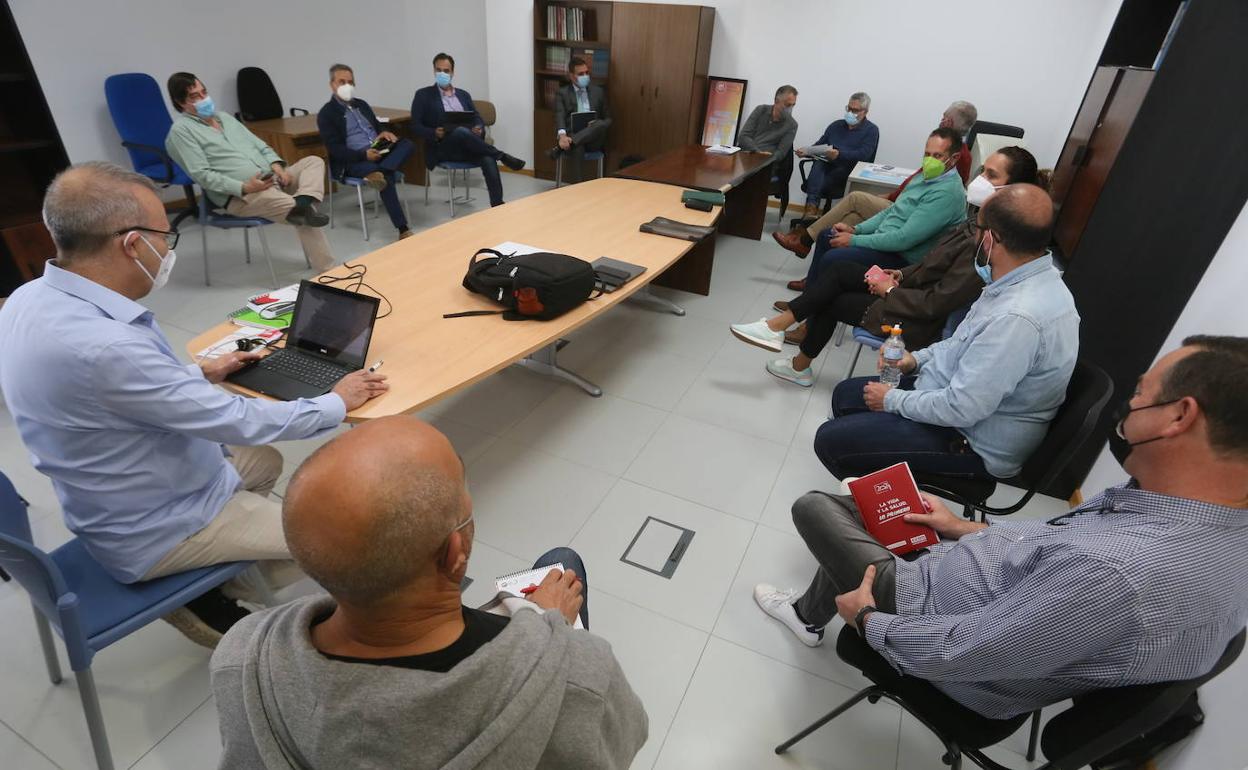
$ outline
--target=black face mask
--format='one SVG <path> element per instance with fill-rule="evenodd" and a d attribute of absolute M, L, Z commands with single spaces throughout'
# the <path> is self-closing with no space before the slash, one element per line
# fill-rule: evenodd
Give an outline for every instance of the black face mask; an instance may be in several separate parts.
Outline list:
<path fill-rule="evenodd" d="M 1126 439 L 1123 430 L 1125 421 L 1132 412 L 1173 404 L 1182 399 L 1174 399 L 1169 401 L 1156 403 L 1136 408 L 1131 408 L 1129 399 L 1117 407 L 1112 416 L 1114 428 L 1109 437 L 1108 443 L 1111 453 L 1120 464 L 1124 464 L 1127 458 L 1131 454 L 1133 447 L 1159 440 L 1165 437 L 1160 436 L 1132 443 Z"/>

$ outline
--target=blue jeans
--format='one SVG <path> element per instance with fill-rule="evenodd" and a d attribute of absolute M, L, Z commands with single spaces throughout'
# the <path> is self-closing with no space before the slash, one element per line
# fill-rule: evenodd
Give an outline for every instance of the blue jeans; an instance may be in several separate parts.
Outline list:
<path fill-rule="evenodd" d="M 584 564 L 580 556 L 572 548 L 558 547 L 548 551 L 536 560 L 533 566 L 535 568 L 561 563 L 565 569 L 573 571 L 580 579 L 583 585 L 583 603 L 579 613 L 580 619 L 585 629 L 589 629 L 588 600 L 588 585 Z"/>
<path fill-rule="evenodd" d="M 815 281 L 823 267 L 831 262 L 841 260 L 853 261 L 867 268 L 876 265 L 885 269 L 900 269 L 909 265 L 908 261 L 899 254 L 862 247 L 831 248 L 830 240 L 836 233 L 831 227 L 822 231 L 815 240 L 815 246 L 806 278 L 808 286 Z"/>
<path fill-rule="evenodd" d="M 408 224 L 398 197 L 394 174 L 410 156 L 415 146 L 407 139 L 401 139 L 380 162 L 360 161 L 349 164 L 345 169 L 345 175 L 353 177 L 363 177 L 375 172 L 381 172 L 387 181 L 387 187 L 379 194 L 392 223 L 400 232 L 408 230 Z"/>
<path fill-rule="evenodd" d="M 434 145 L 434 160 L 439 162 L 444 161 L 454 161 L 478 164 L 483 174 L 492 207 L 503 204 L 503 195 L 501 179 L 497 164 L 501 151 L 490 145 L 466 127 L 460 126 L 447 133 L 443 139 Z"/>
<path fill-rule="evenodd" d="M 900 462 L 908 462 L 914 473 L 934 473 L 959 477 L 992 479 L 980 458 L 956 429 L 917 422 L 893 413 L 870 411 L 863 398 L 863 386 L 876 378 L 862 377 L 844 380 L 835 388 L 832 401 L 833 417 L 818 429 L 814 444 L 816 455 L 829 471 L 838 478 L 864 475 Z M 903 377 L 901 389 L 913 390 L 915 377 Z"/>

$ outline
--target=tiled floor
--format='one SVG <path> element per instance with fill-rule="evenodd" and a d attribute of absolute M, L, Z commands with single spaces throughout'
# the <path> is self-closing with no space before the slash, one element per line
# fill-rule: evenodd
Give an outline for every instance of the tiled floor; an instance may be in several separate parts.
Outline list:
<path fill-rule="evenodd" d="M 832 387 L 845 371 L 853 345 L 832 348 L 821 358 L 817 386 L 807 390 L 778 381 L 762 371 L 769 354 L 733 340 L 726 324 L 762 316 L 806 265 L 770 243 L 720 237 L 710 297 L 655 290 L 688 308 L 682 319 L 637 302 L 622 306 L 575 334 L 561 361 L 603 387 L 605 396 L 594 400 L 573 387 L 520 370 L 507 370 L 427 410 L 425 416 L 448 435 L 468 462 L 478 524 L 468 603 L 485 601 L 492 577 L 522 567 L 548 547 L 570 543 L 586 557 L 594 631 L 609 640 L 650 717 L 650 738 L 633 766 L 640 768 L 941 768 L 938 744 L 913 720 L 888 703 L 858 706 L 780 759 L 771 748 L 862 686 L 860 674 L 838 660 L 832 647 L 806 648 L 757 610 L 749 593 L 757 581 L 804 587 L 815 565 L 789 520 L 789 506 L 799 494 L 831 483 L 810 449 L 814 432 L 825 417 Z M 206 675 L 208 654 L 158 622 L 98 656 L 94 668 L 118 768 L 200 770 L 217 766 L 217 718 Z M 9 583 L 0 586 L 0 768 L 93 768 L 73 678 L 54 688 L 46 680 L 26 598 Z M 268 280 L 262 257 L 245 267 L 238 232 L 209 232 L 215 285 L 203 287 L 199 234 L 189 225 L 170 285 L 147 301 L 177 350 Z M 68 539 L 49 483 L 31 468 L 7 412 L 0 410 L 0 466 L 30 501 L 38 543 L 48 548 Z M 670 581 L 618 561 L 641 522 L 650 515 L 696 531 L 687 555 Z M 396 237 L 383 216 L 366 245 L 351 206 L 344 204 L 330 240 L 339 258 L 360 255 Z M 275 226 L 268 235 L 280 277 L 291 282 L 305 273 L 294 236 Z M 408 188 L 417 230 L 446 221 L 446 203 L 423 205 L 419 188 Z M 503 176 L 509 198 L 546 190 L 550 184 L 515 175 Z M 287 466 L 280 487 L 318 441 L 282 444 Z M 1061 501 L 1039 500 L 1030 507 L 1036 514 L 1065 509 Z M 461 216 L 487 199 L 480 187 Z M 1014 736 L 1005 748 L 1022 752 L 1022 737 Z"/>

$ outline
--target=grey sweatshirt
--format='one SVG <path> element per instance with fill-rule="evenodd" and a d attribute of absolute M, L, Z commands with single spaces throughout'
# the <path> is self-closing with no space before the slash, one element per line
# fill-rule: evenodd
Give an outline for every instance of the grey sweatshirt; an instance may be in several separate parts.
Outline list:
<path fill-rule="evenodd" d="M 647 737 L 648 717 L 605 640 L 569 626 L 559 613 L 519 610 L 499 635 L 446 673 L 329 660 L 313 647 L 310 636 L 312 621 L 331 612 L 334 600 L 319 595 L 248 616 L 228 632 L 212 656 L 211 673 L 224 748 L 219 767 L 235 770 L 374 768 L 498 768 L 627 768 Z"/>

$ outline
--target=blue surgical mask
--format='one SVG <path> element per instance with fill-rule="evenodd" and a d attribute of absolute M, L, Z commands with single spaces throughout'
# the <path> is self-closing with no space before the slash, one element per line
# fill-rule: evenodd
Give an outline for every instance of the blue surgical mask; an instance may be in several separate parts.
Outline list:
<path fill-rule="evenodd" d="M 194 107 L 197 115 L 204 119 L 211 119 L 215 114 L 215 104 L 211 96 L 207 95 L 201 100 L 195 103 Z"/>
<path fill-rule="evenodd" d="M 852 126 L 857 125 L 860 121 L 860 119 L 856 113 L 847 110 L 844 116 L 844 119 L 847 125 Z"/>
<path fill-rule="evenodd" d="M 452 81 L 452 77 L 451 73 L 439 71 L 435 73 L 435 82 L 439 87 L 444 88 L 448 87 Z"/>
<path fill-rule="evenodd" d="M 990 285 L 993 281 L 991 265 L 991 256 L 992 246 L 990 245 L 985 255 L 985 264 L 981 265 L 979 261 L 979 255 L 983 248 L 984 242 L 990 238 L 992 234 L 988 233 L 979 243 L 974 260 L 974 269 L 985 285 Z"/>
<path fill-rule="evenodd" d="M 591 79 L 587 73 L 583 75 L 577 76 L 575 81 L 577 86 L 580 88 L 586 88 L 589 86 Z"/>

